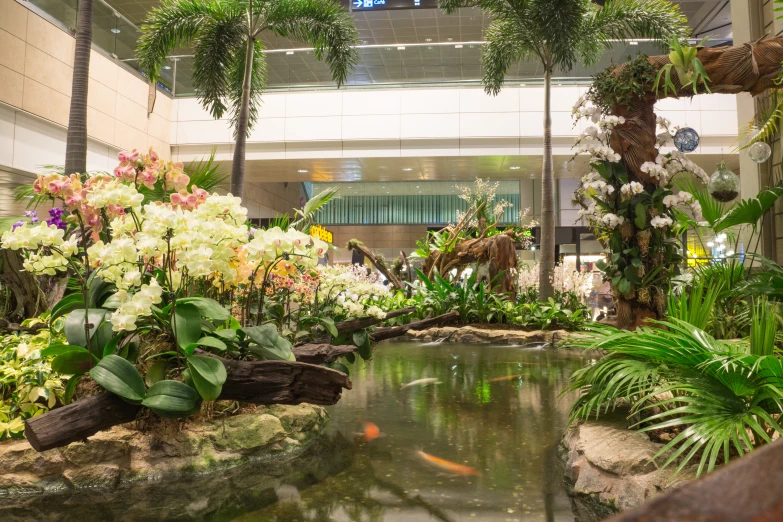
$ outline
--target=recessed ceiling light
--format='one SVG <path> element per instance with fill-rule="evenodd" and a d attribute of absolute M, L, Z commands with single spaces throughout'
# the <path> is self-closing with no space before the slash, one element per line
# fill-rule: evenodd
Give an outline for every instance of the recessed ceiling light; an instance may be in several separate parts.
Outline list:
<path fill-rule="evenodd" d="M 417 185 L 416 188 L 420 188 L 421 187 Z"/>
<path fill-rule="evenodd" d="M 298 172 L 301 173 L 306 173 L 309 171 L 306 169 L 299 169 Z"/>
<path fill-rule="evenodd" d="M 432 38 L 425 38 L 425 42 L 432 42 Z"/>
<path fill-rule="evenodd" d="M 408 172 L 408 171 L 412 171 L 413 169 L 409 167 L 405 167 L 407 168 L 403 168 L 402 170 Z"/>
<path fill-rule="evenodd" d="M 286 55 L 293 55 L 294 53 L 294 51 L 286 51 Z"/>
<path fill-rule="evenodd" d="M 461 44 L 457 44 L 454 46 L 456 49 L 460 49 L 463 48 L 463 45 Z"/>
<path fill-rule="evenodd" d="M 629 43 L 630 45 L 634 45 L 634 46 L 638 45 L 638 42 L 636 41 L 630 41 Z"/>
<path fill-rule="evenodd" d="M 453 38 L 447 38 L 447 41 L 451 42 L 452 40 L 453 42 Z"/>
<path fill-rule="evenodd" d="M 518 170 L 522 167 L 518 166 L 512 166 L 508 168 L 510 168 L 510 170 Z"/>
<path fill-rule="evenodd" d="M 163 69 L 166 70 L 170 70 L 171 68 L 171 66 L 167 65 L 163 66 Z"/>
<path fill-rule="evenodd" d="M 405 47 L 403 46 L 399 46 L 398 45 L 397 50 L 405 50 Z"/>
<path fill-rule="evenodd" d="M 111 31 L 112 33 L 117 34 L 121 32 L 121 30 L 117 28 L 112 28 Z"/>
<path fill-rule="evenodd" d="M 520 86 L 524 86 L 522 87 L 526 86 L 526 83 L 520 83 Z"/>

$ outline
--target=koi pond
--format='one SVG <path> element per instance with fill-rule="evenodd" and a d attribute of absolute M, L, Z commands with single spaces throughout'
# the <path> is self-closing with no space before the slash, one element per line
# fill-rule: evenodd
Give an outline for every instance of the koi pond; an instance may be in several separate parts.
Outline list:
<path fill-rule="evenodd" d="M 331 418 L 327 434 L 298 459 L 285 463 L 263 462 L 174 483 L 150 483 L 110 492 L 70 491 L 54 495 L 3 500 L 0 516 L 3 520 L 133 520 L 190 520 L 295 522 L 340 521 L 573 521 L 572 507 L 563 487 L 562 470 L 557 458 L 557 446 L 566 423 L 569 398 L 558 398 L 568 376 L 586 362 L 579 353 L 532 347 L 503 347 L 484 345 L 386 343 L 378 347 L 371 362 L 357 362 L 350 367 L 353 390 L 345 392 L 338 405 L 328 408 Z"/>

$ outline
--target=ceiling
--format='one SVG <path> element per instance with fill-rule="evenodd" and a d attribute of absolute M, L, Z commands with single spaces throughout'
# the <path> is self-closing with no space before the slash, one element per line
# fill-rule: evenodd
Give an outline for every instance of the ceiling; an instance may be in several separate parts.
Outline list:
<path fill-rule="evenodd" d="M 478 177 L 499 180 L 541 179 L 542 156 L 456 156 L 452 157 L 413 157 L 305 159 L 251 160 L 246 161 L 246 180 L 251 183 L 274 182 L 312 182 L 316 183 L 351 182 L 442 181 L 470 181 Z M 554 156 L 554 174 L 556 178 L 578 178 L 588 171 L 587 156 L 581 156 L 568 167 L 566 163 L 572 156 Z M 720 161 L 724 159 L 732 170 L 739 172 L 739 157 L 735 154 L 730 156 L 693 154 L 689 157 L 710 174 Z"/>

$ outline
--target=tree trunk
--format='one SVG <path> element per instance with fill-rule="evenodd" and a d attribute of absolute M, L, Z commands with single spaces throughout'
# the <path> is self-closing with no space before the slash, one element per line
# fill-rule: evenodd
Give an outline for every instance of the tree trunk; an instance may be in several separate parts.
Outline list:
<path fill-rule="evenodd" d="M 351 382 L 345 374 L 329 368 L 296 362 L 282 361 L 239 361 L 222 359 L 228 376 L 218 400 L 235 400 L 256 404 L 294 404 L 307 403 L 323 405 L 333 405 L 340 399 L 342 388 L 351 389 Z M 133 421 L 141 407 L 129 404 L 111 393 L 105 392 L 99 395 L 81 400 L 38 416 L 25 420 L 25 434 L 32 447 L 38 451 L 42 451 L 63 446 L 75 441 L 82 440 L 98 432 L 119 424 Z"/>
<path fill-rule="evenodd" d="M 335 323 L 335 327 L 340 334 L 350 333 L 382 322 L 388 319 L 392 319 L 397 317 L 415 312 L 416 308 L 412 306 L 390 312 L 388 312 L 384 318 L 367 317 L 349 320 Z"/>
<path fill-rule="evenodd" d="M 393 287 L 398 290 L 403 290 L 404 286 L 401 281 L 389 268 L 384 260 L 369 249 L 360 241 L 353 239 L 346 245 L 350 251 L 356 250 L 369 259 L 379 272 L 384 275 Z"/>
<path fill-rule="evenodd" d="M 245 61 L 245 66 L 240 111 L 237 123 L 236 134 L 236 140 L 232 165 L 231 182 L 231 195 L 242 198 L 245 176 L 245 166 L 246 144 L 249 122 L 250 102 L 255 46 L 255 37 L 249 36 L 247 42 Z"/>
<path fill-rule="evenodd" d="M 405 325 L 390 327 L 384 327 L 375 329 L 371 335 L 372 342 L 378 342 L 392 338 L 401 336 L 412 330 L 426 329 L 458 318 L 460 313 L 456 310 L 442 315 L 427 319 L 412 322 Z"/>
<path fill-rule="evenodd" d="M 89 72 L 92 34 L 92 0 L 80 0 L 78 7 L 75 43 L 74 63 L 69 118 L 67 133 L 65 165 L 65 174 L 80 173 L 85 173 L 87 169 L 87 107 Z"/>
<path fill-rule="evenodd" d="M 10 319 L 19 320 L 38 316 L 42 312 L 47 310 L 47 300 L 36 279 L 32 274 L 23 269 L 23 259 L 20 251 L 14 251 L 7 249 L 0 249 L 0 284 L 9 290 L 12 295 L 11 303 L 5 315 Z"/>
<path fill-rule="evenodd" d="M 554 296 L 553 283 L 555 260 L 555 213 L 552 142 L 551 99 L 551 81 L 552 71 L 551 66 L 545 64 L 544 119 L 544 137 L 542 183 L 542 206 L 540 230 L 540 251 L 539 300 L 543 302 Z"/>

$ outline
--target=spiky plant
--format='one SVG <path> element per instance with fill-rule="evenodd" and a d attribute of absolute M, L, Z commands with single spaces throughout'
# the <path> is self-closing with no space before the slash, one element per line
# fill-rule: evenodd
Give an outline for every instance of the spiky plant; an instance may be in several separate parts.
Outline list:
<path fill-rule="evenodd" d="M 228 112 L 236 140 L 231 175 L 231 193 L 241 197 L 244 180 L 246 139 L 256 120 L 266 82 L 266 62 L 260 37 L 265 31 L 312 46 L 317 59 L 325 60 L 338 87 L 343 84 L 357 60 L 358 34 L 350 14 L 334 0 L 164 0 L 158 7 L 150 11 L 143 25 L 137 52 L 141 67 L 152 81 L 158 81 L 165 58 L 177 47 L 194 47 L 193 80 L 200 102 L 216 120 Z"/>
<path fill-rule="evenodd" d="M 588 0 L 439 0 L 439 5 L 451 13 L 461 7 L 479 7 L 493 18 L 485 36 L 487 43 L 481 52 L 484 71 L 483 83 L 487 93 L 495 95 L 501 90 L 508 68 L 520 61 L 537 61 L 542 65 L 545 83 L 544 111 L 541 234 L 540 298 L 543 303 L 553 296 L 552 279 L 555 261 L 555 206 L 551 126 L 551 80 L 555 71 L 568 72 L 579 62 L 589 65 L 596 63 L 605 51 L 617 42 L 637 37 L 648 37 L 660 41 L 666 41 L 687 36 L 689 29 L 679 7 L 663 0 L 607 0 L 602 7 Z"/>

